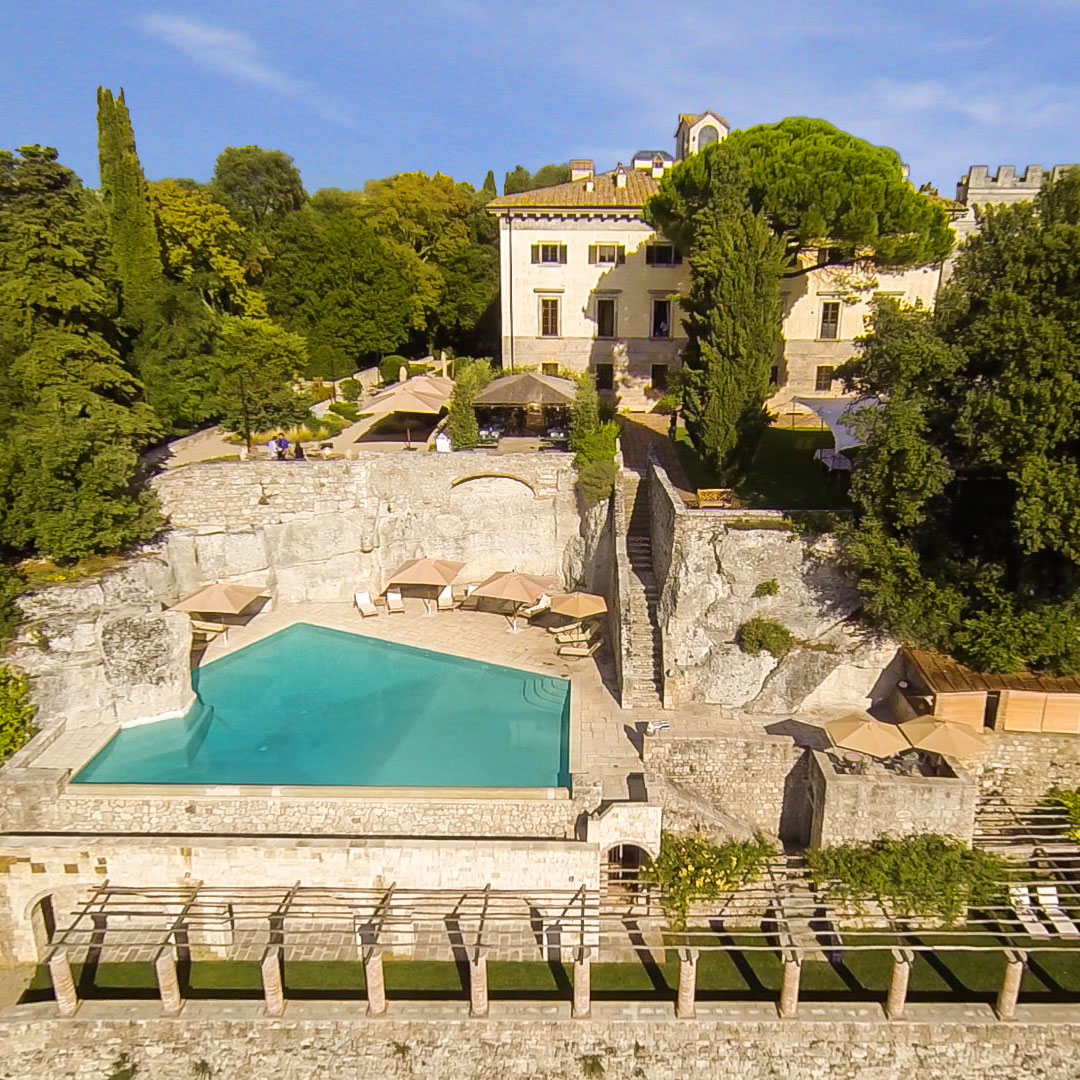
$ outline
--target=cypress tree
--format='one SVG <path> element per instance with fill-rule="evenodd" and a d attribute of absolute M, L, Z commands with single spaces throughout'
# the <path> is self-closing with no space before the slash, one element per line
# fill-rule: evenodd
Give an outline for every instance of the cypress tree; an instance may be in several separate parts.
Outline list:
<path fill-rule="evenodd" d="M 497 190 L 495 178 L 493 170 L 488 170 L 481 190 L 492 199 L 497 195 Z"/>
<path fill-rule="evenodd" d="M 122 91 L 115 99 L 110 89 L 99 87 L 97 92 L 98 110 L 97 115 L 100 182 L 113 255 L 121 288 L 121 315 L 129 323 L 139 328 L 153 317 L 163 275 L 163 267 L 148 186 L 139 161 L 129 114 Z"/>

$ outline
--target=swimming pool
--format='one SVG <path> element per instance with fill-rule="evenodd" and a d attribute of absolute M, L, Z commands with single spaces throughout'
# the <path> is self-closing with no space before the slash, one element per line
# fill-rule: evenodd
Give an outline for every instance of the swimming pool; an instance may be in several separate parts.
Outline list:
<path fill-rule="evenodd" d="M 569 682 L 306 624 L 297 624 L 192 672 L 197 701 L 185 716 L 121 730 L 72 780 L 80 784 L 123 784 L 530 787 L 569 786 Z"/>

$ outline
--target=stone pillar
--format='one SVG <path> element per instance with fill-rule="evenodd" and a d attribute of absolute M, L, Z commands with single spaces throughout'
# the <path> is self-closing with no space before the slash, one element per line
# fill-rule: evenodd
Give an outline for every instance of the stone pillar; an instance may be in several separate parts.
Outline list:
<path fill-rule="evenodd" d="M 783 975 L 779 1006 L 779 1016 L 784 1019 L 796 1017 L 798 1012 L 802 957 L 798 950 L 790 949 L 782 951 Z"/>
<path fill-rule="evenodd" d="M 486 1017 L 488 1013 L 489 1001 L 487 975 L 487 950 L 482 948 L 476 950 L 469 963 L 470 997 L 470 1017 Z"/>
<path fill-rule="evenodd" d="M 66 951 L 58 948 L 50 957 L 48 961 L 48 967 L 55 994 L 58 1011 L 61 1016 L 73 1016 L 78 1008 L 80 1003 L 77 995 L 70 963 Z"/>
<path fill-rule="evenodd" d="M 163 1015 L 174 1016 L 180 1013 L 183 1003 L 177 974 L 176 961 L 171 947 L 167 945 L 161 948 L 154 959 L 154 966 L 160 994 Z"/>
<path fill-rule="evenodd" d="M 574 965 L 573 1001 L 572 1014 L 573 1018 L 587 1018 L 591 1010 L 591 947 L 583 946 L 579 951 Z"/>
<path fill-rule="evenodd" d="M 285 1007 L 282 972 L 282 961 L 281 946 L 272 944 L 268 949 L 261 963 L 261 971 L 266 1015 L 275 1017 L 283 1014 Z"/>
<path fill-rule="evenodd" d="M 1015 1018 L 1016 1007 L 1027 956 L 1023 951 L 1007 949 L 1005 953 L 1006 959 L 1006 966 L 1001 989 L 998 996 L 995 1011 L 1000 1020 L 1011 1020 Z"/>
<path fill-rule="evenodd" d="M 699 954 L 699 949 L 680 949 L 678 954 L 680 963 L 676 1007 L 676 1016 L 680 1019 L 693 1019 L 696 1015 L 696 971 Z"/>
<path fill-rule="evenodd" d="M 370 1017 L 382 1016 L 386 1011 L 387 1005 L 382 950 L 374 946 L 370 951 L 364 963 L 366 989 L 368 1002 L 366 1014 Z"/>
<path fill-rule="evenodd" d="M 904 1018 L 911 967 L 914 960 L 914 954 L 911 950 L 895 948 L 891 950 L 893 958 L 892 974 L 885 1007 L 886 1017 L 891 1020 L 899 1020 Z"/>

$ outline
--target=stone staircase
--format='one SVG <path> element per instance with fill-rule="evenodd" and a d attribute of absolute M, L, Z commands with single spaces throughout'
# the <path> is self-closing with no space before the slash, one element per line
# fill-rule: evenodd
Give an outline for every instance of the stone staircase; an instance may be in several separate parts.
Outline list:
<path fill-rule="evenodd" d="M 638 473 L 627 470 L 624 474 L 624 495 L 627 526 L 626 544 L 630 567 L 628 596 L 622 599 L 630 611 L 628 648 L 623 673 L 623 707 L 662 707 L 663 664 L 662 649 L 657 610 L 659 592 L 652 566 L 648 485 Z"/>

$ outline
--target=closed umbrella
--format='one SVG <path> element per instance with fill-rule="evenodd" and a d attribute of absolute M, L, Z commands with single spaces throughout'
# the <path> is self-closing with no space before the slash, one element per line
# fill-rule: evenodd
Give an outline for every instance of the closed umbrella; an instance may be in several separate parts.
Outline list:
<path fill-rule="evenodd" d="M 897 726 L 883 723 L 865 714 L 856 713 L 848 716 L 828 721 L 823 726 L 833 744 L 839 748 L 864 753 L 877 758 L 886 758 L 909 748 L 909 743 Z"/>
<path fill-rule="evenodd" d="M 984 737 L 981 733 L 963 725 L 946 721 L 930 716 L 913 719 L 900 725 L 900 729 L 913 748 L 959 759 L 966 759 L 977 755 L 984 748 Z"/>
<path fill-rule="evenodd" d="M 240 614 L 256 599 L 268 595 L 264 588 L 217 582 L 206 586 L 174 605 L 172 609 L 185 612 L 231 614 Z"/>
<path fill-rule="evenodd" d="M 535 604 L 547 593 L 550 586 L 546 580 L 535 576 L 517 572 L 499 572 L 490 577 L 473 591 L 472 597 L 487 598 L 505 601 L 513 604 L 513 615 L 511 619 L 511 630 L 517 632 L 517 614 L 521 607 Z"/>
<path fill-rule="evenodd" d="M 607 606 L 603 597 L 582 592 L 572 592 L 552 597 L 550 609 L 553 613 L 564 615 L 576 619 L 581 619 L 607 612 Z"/>

